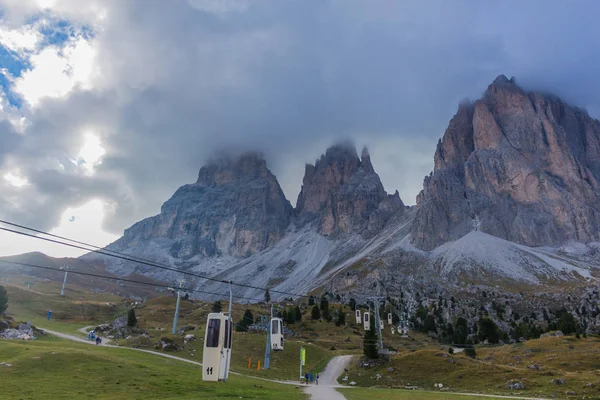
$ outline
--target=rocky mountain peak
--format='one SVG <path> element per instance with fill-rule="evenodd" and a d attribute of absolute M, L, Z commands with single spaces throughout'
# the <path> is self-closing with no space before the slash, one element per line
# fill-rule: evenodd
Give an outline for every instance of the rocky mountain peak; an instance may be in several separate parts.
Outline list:
<path fill-rule="evenodd" d="M 600 175 L 600 123 L 590 118 L 586 112 L 565 103 L 556 97 L 526 91 L 516 85 L 515 80 L 500 75 L 488 88 L 482 99 L 468 105 L 462 105 L 452 119 L 437 148 L 434 174 L 424 180 L 424 188 L 418 198 L 417 210 L 412 232 L 414 244 L 424 249 L 431 249 L 447 241 L 458 239 L 474 229 L 475 222 L 481 231 L 515 242 L 532 246 L 561 244 L 569 240 L 590 241 L 599 239 L 600 206 L 600 192 L 598 186 Z"/>
<path fill-rule="evenodd" d="M 369 173 L 373 173 L 375 172 L 373 167 L 371 161 L 370 155 L 368 150 L 367 147 L 363 147 L 361 154 L 361 163 L 362 167 L 365 171 Z"/>
<path fill-rule="evenodd" d="M 296 211 L 301 222 L 317 221 L 320 234 L 329 235 L 356 231 L 365 235 L 384 226 L 393 213 L 404 208 L 401 202 L 393 201 L 392 196 L 387 195 L 379 178 L 373 168 L 367 148 L 363 149 L 360 160 L 354 146 L 346 143 L 330 147 L 313 165 L 307 164 L 301 191 L 298 198 Z"/>
<path fill-rule="evenodd" d="M 507 86 L 516 85 L 516 78 L 512 76 L 509 80 L 505 75 L 501 74 L 496 77 L 490 86 Z"/>
<path fill-rule="evenodd" d="M 216 159 L 210 160 L 208 164 L 200 169 L 198 176 L 197 184 L 206 185 L 217 185 L 235 181 L 241 179 L 254 179 L 261 178 L 266 179 L 270 173 L 265 160 L 262 154 L 257 152 L 247 152 L 235 157 L 229 156 L 225 156 Z"/>
<path fill-rule="evenodd" d="M 245 153 L 240 156 L 213 160 L 200 169 L 197 182 L 180 187 L 171 198 L 163 204 L 159 215 L 142 220 L 125 231 L 125 235 L 113 245 L 117 248 L 126 248 L 154 240 L 170 244 L 170 256 L 182 259 L 188 259 L 198 255 L 209 257 L 220 255 L 247 256 L 262 250 L 276 243 L 283 235 L 293 213 L 291 205 L 286 199 L 276 178 L 269 170 L 263 157 L 258 153 Z"/>

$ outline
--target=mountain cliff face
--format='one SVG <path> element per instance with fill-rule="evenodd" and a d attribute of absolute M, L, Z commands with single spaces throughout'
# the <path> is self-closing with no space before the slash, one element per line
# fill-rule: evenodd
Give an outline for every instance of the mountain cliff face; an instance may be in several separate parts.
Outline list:
<path fill-rule="evenodd" d="M 555 97 L 525 91 L 501 75 L 488 88 L 482 98 L 470 104 L 461 104 L 436 148 L 434 170 L 426 179 L 416 207 L 405 207 L 397 193 L 388 196 L 365 148 L 359 158 L 354 146 L 343 144 L 331 147 L 312 165 L 307 165 L 295 211 L 287 201 L 277 181 L 260 156 L 250 153 L 234 159 L 210 163 L 201 169 L 196 183 L 181 187 L 163 206 L 160 214 L 135 224 L 108 248 L 197 273 L 295 293 L 305 293 L 328 286 L 334 292 L 398 293 L 408 280 L 424 285 L 510 285 L 515 282 L 536 286 L 571 280 L 585 285 L 597 279 L 600 265 L 600 122 L 589 117 L 585 111 L 570 106 Z M 175 273 L 103 256 L 87 255 L 88 260 L 100 258 L 114 273 L 143 273 L 163 281 L 174 280 Z M 219 282 L 196 282 L 197 287 L 216 292 L 225 289 Z M 264 294 L 250 288 L 237 294 L 259 298 Z"/>
<path fill-rule="evenodd" d="M 393 215 L 404 210 L 404 206 L 397 191 L 394 195 L 388 195 L 385 191 L 379 177 L 374 171 L 367 148 L 363 149 L 360 160 L 354 147 L 349 145 L 338 145 L 328 149 L 314 165 L 306 165 L 305 173 L 301 191 L 298 196 L 296 212 L 301 222 L 316 221 L 319 233 L 325 236 L 334 235 L 338 233 L 358 233 L 366 236 L 370 236 L 379 232 Z"/>
<path fill-rule="evenodd" d="M 416 215 L 411 230 L 413 244 L 424 250 L 431 250 L 446 242 L 457 240 L 475 229 L 497 237 L 528 246 L 559 245 L 569 241 L 590 242 L 599 240 L 600 204 L 600 122 L 591 118 L 585 111 L 572 107 L 555 97 L 524 91 L 513 80 L 500 75 L 488 88 L 483 97 L 472 104 L 461 105 L 437 147 L 434 172 L 425 179 L 423 191 L 418 195 Z"/>
<path fill-rule="evenodd" d="M 140 221 L 125 231 L 125 235 L 110 247 L 114 250 L 121 250 L 142 245 L 147 241 L 160 238 L 171 239 L 169 252 L 172 257 L 185 260 L 199 254 L 208 257 L 220 255 L 230 255 L 238 257 L 245 257 L 271 246 L 281 239 L 292 215 L 292 207 L 285 197 L 274 175 L 267 169 L 266 162 L 256 153 L 247 153 L 236 159 L 223 160 L 211 163 L 200 170 L 197 182 L 179 188 L 171 198 L 163 204 L 159 215 Z"/>

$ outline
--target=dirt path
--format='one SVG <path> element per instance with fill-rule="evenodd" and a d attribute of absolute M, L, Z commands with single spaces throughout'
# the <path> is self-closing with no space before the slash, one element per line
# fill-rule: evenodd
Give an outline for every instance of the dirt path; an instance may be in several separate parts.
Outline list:
<path fill-rule="evenodd" d="M 305 390 L 305 392 L 311 395 L 312 400 L 345 400 L 345 397 L 335 389 L 343 386 L 338 384 L 337 379 L 342 373 L 347 365 L 351 362 L 352 356 L 338 356 L 331 359 L 324 370 L 320 374 L 319 385 L 313 384 L 308 386 Z"/>
<path fill-rule="evenodd" d="M 89 333 L 95 326 L 88 326 L 80 328 L 79 327 L 78 331 L 87 336 Z M 102 340 L 103 344 L 107 344 L 111 342 L 111 339 L 104 337 L 102 337 Z M 95 341 L 91 341 L 89 342 L 95 343 Z"/>

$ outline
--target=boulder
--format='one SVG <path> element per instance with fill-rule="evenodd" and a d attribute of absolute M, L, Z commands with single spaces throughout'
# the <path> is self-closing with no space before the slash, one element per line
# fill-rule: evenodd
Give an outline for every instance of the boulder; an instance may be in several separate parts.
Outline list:
<path fill-rule="evenodd" d="M 565 382 L 562 378 L 558 378 L 556 379 L 552 379 L 552 383 L 556 385 L 561 385 L 565 384 Z"/>
<path fill-rule="evenodd" d="M 163 343 L 162 345 L 162 349 L 165 351 L 171 352 L 174 351 L 178 351 L 179 349 L 177 345 L 173 343 Z"/>
<path fill-rule="evenodd" d="M 525 386 L 523 382 L 519 381 L 512 381 L 512 380 L 507 383 L 508 388 L 512 390 L 521 390 L 525 389 Z"/>
<path fill-rule="evenodd" d="M 11 340 L 33 340 L 34 338 L 33 336 L 26 333 L 24 333 L 16 329 L 8 329 L 1 332 L 0 333 L 0 338 Z"/>
<path fill-rule="evenodd" d="M 28 335 L 33 336 L 33 330 L 32 326 L 30 322 L 26 322 L 28 323 L 21 323 L 19 324 L 17 329 L 21 332 Z"/>
<path fill-rule="evenodd" d="M 196 328 L 196 326 L 194 325 L 188 325 L 181 327 L 179 330 L 179 334 L 182 335 L 186 332 L 195 330 Z"/>
<path fill-rule="evenodd" d="M 195 340 L 195 338 L 196 338 L 194 334 L 187 334 L 186 336 L 185 334 L 184 340 L 187 342 Z"/>

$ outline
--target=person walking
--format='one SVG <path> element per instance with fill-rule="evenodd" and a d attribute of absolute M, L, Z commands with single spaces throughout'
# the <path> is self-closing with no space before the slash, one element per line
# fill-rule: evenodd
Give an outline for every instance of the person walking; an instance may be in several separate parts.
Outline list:
<path fill-rule="evenodd" d="M 309 379 L 311 384 L 312 384 L 314 377 L 313 372 L 312 374 L 312 370 L 309 375 Z"/>
<path fill-rule="evenodd" d="M 315 381 L 317 386 L 319 383 L 319 373 L 317 373 Z"/>
<path fill-rule="evenodd" d="M 309 377 L 308 373 L 305 373 L 305 382 L 308 386 L 309 382 Z"/>

